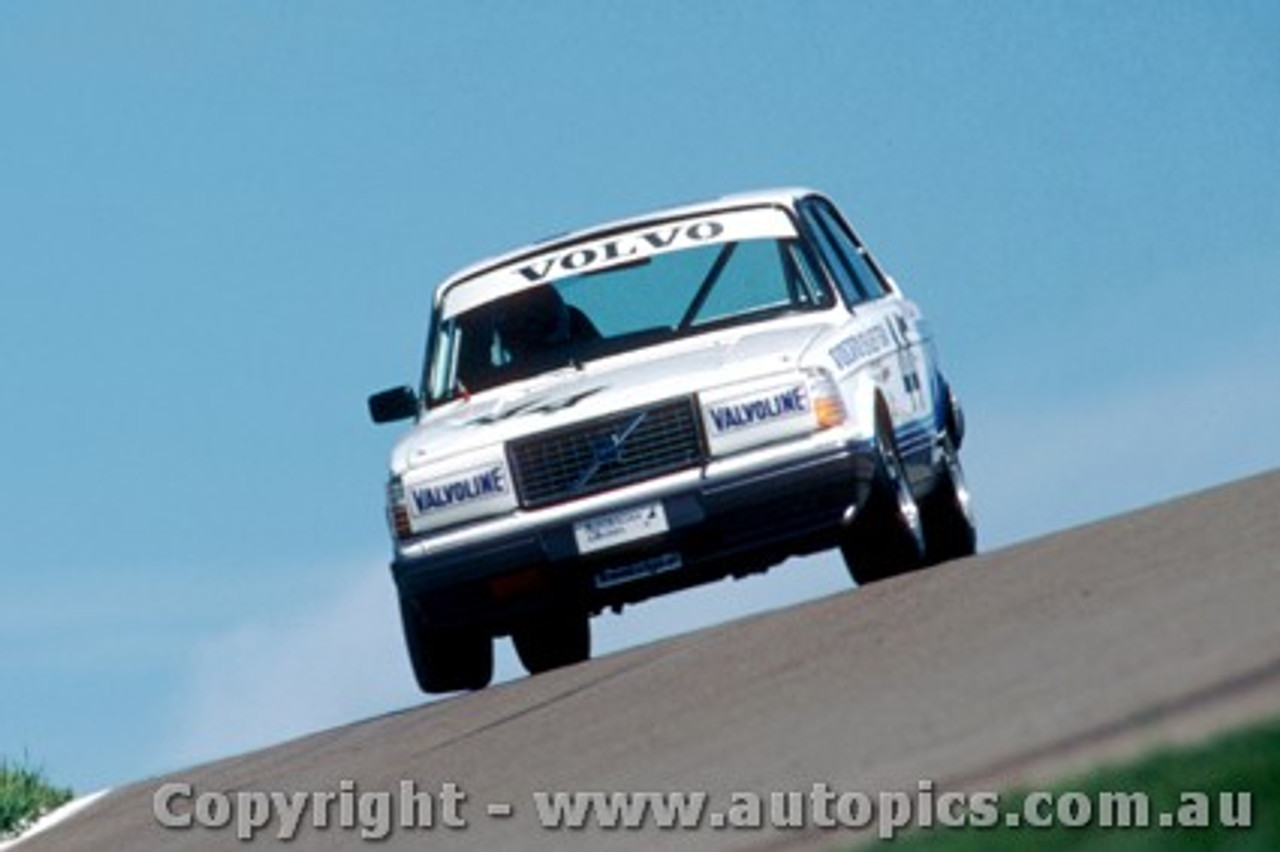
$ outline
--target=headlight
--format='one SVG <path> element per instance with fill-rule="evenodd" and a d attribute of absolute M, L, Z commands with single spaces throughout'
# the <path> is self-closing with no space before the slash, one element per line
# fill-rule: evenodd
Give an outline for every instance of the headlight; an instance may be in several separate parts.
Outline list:
<path fill-rule="evenodd" d="M 398 477 L 393 475 L 388 481 L 387 490 L 387 508 L 388 524 L 397 540 L 404 541 L 412 537 L 413 531 L 410 523 L 403 481 Z"/>

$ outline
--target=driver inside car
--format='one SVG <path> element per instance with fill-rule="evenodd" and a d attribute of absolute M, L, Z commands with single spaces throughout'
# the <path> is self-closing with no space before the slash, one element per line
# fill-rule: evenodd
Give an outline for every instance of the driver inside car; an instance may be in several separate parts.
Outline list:
<path fill-rule="evenodd" d="M 569 344 L 599 339 L 600 333 L 582 311 L 567 304 L 557 290 L 549 285 L 540 285 L 521 292 L 503 301 L 501 314 L 496 324 L 501 345 L 509 355 L 510 362 L 518 365 L 532 358 L 561 349 Z"/>

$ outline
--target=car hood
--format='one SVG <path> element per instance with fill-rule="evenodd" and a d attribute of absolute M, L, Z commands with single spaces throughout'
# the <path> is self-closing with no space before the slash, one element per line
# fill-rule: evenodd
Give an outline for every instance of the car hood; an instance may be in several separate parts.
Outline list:
<path fill-rule="evenodd" d="M 699 391 L 800 368 L 813 344 L 833 327 L 829 322 L 806 321 L 798 323 L 793 319 L 767 326 L 705 334 L 555 371 L 458 400 L 428 412 L 397 444 L 392 455 L 392 471 L 398 474 L 423 465 L 500 444 L 517 437 L 550 430 Z"/>

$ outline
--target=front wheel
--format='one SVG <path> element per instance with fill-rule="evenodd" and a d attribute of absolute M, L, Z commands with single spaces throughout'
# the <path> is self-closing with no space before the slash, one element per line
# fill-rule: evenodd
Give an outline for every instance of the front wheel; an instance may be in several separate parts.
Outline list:
<path fill-rule="evenodd" d="M 876 438 L 879 459 L 878 470 L 866 502 L 857 514 L 841 545 L 841 551 L 851 576 L 858 585 L 863 585 L 917 569 L 923 565 L 925 544 L 920 512 L 913 495 L 899 456 L 888 416 L 881 415 Z"/>
<path fill-rule="evenodd" d="M 402 599 L 400 603 L 402 620 L 408 653 L 416 681 L 423 692 L 434 693 L 482 689 L 490 683 L 493 673 L 492 638 L 486 633 L 470 628 L 438 628 L 425 623 L 413 602 Z"/>
<path fill-rule="evenodd" d="M 590 659 L 591 645 L 589 615 L 584 612 L 559 612 L 542 616 L 521 625 L 512 631 L 512 640 L 521 662 L 530 674 L 537 674 Z"/>
<path fill-rule="evenodd" d="M 957 451 L 951 441 L 944 443 L 943 471 L 933 491 L 920 503 L 920 507 L 926 543 L 926 564 L 933 565 L 970 556 L 976 552 L 977 532 L 971 500 Z"/>

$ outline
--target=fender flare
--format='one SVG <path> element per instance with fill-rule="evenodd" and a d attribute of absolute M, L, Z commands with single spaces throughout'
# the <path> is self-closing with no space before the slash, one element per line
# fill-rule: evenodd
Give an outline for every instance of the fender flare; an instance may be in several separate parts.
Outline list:
<path fill-rule="evenodd" d="M 874 439 L 881 415 L 880 409 L 885 407 L 879 388 L 869 376 L 864 373 L 856 377 L 846 395 L 845 403 L 848 414 L 850 427 L 856 439 L 868 441 Z"/>

